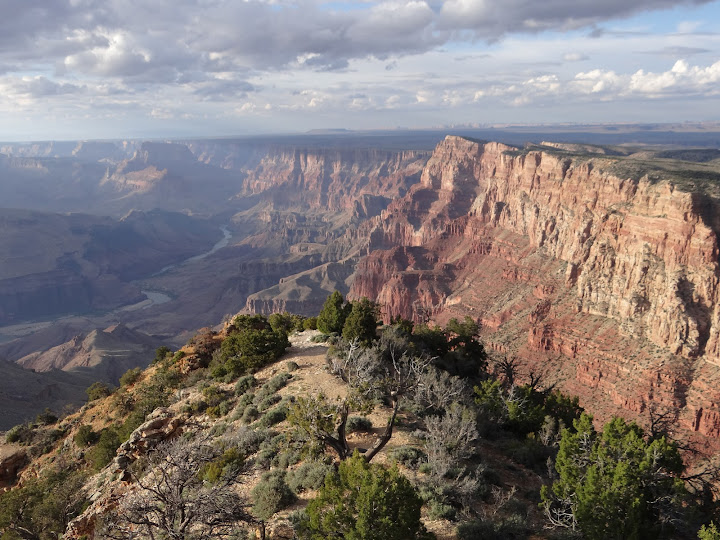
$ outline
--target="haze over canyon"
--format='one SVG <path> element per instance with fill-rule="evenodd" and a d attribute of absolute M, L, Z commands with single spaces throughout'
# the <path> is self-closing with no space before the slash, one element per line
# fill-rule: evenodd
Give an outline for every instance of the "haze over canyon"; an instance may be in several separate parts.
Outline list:
<path fill-rule="evenodd" d="M 0 226 L 0 359 L 0 427 L 7 428 L 45 408 L 82 403 L 85 388 L 95 380 L 115 381 L 129 367 L 148 364 L 156 346 L 180 346 L 201 326 L 213 326 L 236 312 L 316 314 L 331 291 L 379 301 L 385 322 L 396 316 L 443 324 L 452 317 L 470 316 L 482 325 L 482 338 L 495 357 L 517 358 L 525 372 L 542 373 L 546 381 L 592 405 L 599 421 L 616 414 L 646 422 L 650 411 L 671 411 L 687 435 L 710 448 L 719 446 L 720 311 L 718 307 L 718 181 L 720 136 L 717 131 L 639 126 L 615 128 L 556 129 L 521 128 L 444 134 L 440 132 L 323 133 L 293 137 L 141 142 L 5 143 L 1 145 Z"/>

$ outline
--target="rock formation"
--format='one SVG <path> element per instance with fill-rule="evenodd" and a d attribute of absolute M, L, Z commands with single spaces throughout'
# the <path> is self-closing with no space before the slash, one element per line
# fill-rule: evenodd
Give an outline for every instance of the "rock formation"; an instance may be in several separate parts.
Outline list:
<path fill-rule="evenodd" d="M 716 404 L 720 396 L 712 383 L 720 373 L 720 328 L 717 199 L 660 175 L 627 172 L 632 161 L 613 156 L 580 154 L 549 147 L 524 152 L 495 142 L 485 144 L 450 136 L 436 150 L 423 171 L 421 181 L 382 212 L 371 235 L 370 255 L 360 262 L 350 294 L 378 299 L 385 317 L 400 316 L 441 321 L 469 314 L 483 323 L 488 346 L 501 354 L 521 356 L 530 370 L 546 372 L 548 379 L 592 404 L 601 421 L 614 412 L 646 419 L 650 408 L 677 411 L 684 428 L 711 437 L 720 436 L 720 418 Z"/>

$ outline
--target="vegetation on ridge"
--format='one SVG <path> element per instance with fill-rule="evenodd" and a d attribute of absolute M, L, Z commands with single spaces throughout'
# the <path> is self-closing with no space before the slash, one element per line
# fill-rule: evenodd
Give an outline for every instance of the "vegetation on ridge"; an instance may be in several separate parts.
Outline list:
<path fill-rule="evenodd" d="M 0 496 L 0 531 L 2 540 L 55 538 L 88 506 L 91 492 L 118 499 L 117 510 L 96 514 L 72 534 L 99 534 L 103 537 L 242 538 L 273 538 L 280 525 L 304 539 L 338 537 L 359 539 L 432 538 L 435 531 L 461 539 L 491 537 L 502 538 L 713 538 L 717 530 L 710 520 L 717 509 L 708 491 L 686 486 L 679 448 L 660 430 L 647 431 L 616 417 L 599 432 L 575 399 L 546 387 L 536 373 L 522 373 L 513 359 L 490 359 L 478 337 L 479 327 L 473 319 L 451 320 L 443 329 L 399 320 L 379 328 L 377 306 L 367 299 L 346 302 L 339 293 L 332 294 L 317 321 L 327 345 L 326 363 L 309 369 L 300 358 L 278 363 L 289 343 L 288 333 L 303 331 L 308 319 L 287 314 L 236 316 L 222 333 L 203 328 L 180 352 L 160 348 L 150 369 L 124 374 L 120 389 L 93 387 L 85 410 L 57 421 L 50 413 L 8 432 L 8 438 L 25 445 L 42 465 L 32 464 L 17 486 Z M 332 381 L 332 391 L 323 392 L 322 381 Z M 41 466 L 45 471 L 34 480 L 32 472 Z"/>

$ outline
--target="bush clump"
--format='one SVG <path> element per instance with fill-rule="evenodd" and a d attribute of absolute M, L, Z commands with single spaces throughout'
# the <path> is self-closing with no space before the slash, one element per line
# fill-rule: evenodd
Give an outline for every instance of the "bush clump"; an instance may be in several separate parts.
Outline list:
<path fill-rule="evenodd" d="M 306 461 L 293 470 L 287 473 L 287 481 L 290 488 L 296 493 L 301 493 L 307 490 L 315 490 L 320 488 L 323 484 L 328 473 L 334 472 L 334 467 L 330 464 L 320 461 Z"/>
<path fill-rule="evenodd" d="M 89 425 L 82 425 L 77 431 L 73 439 L 76 445 L 81 448 L 87 447 L 92 445 L 98 441 L 99 434 L 93 431 L 92 427 Z"/>
<path fill-rule="evenodd" d="M 306 330 L 316 330 L 317 328 L 317 317 L 307 317 L 303 322 L 303 329 Z"/>
<path fill-rule="evenodd" d="M 426 460 L 427 456 L 422 450 L 412 446 L 401 446 L 394 449 L 389 452 L 389 458 L 411 469 L 415 469 Z"/>
<path fill-rule="evenodd" d="M 120 378 L 120 382 L 121 386 L 125 387 L 129 386 L 138 381 L 141 376 L 143 372 L 142 368 L 136 367 L 127 370 Z"/>
<path fill-rule="evenodd" d="M 245 463 L 245 457 L 239 448 L 233 447 L 228 449 L 218 458 L 211 462 L 205 464 L 198 474 L 200 478 L 211 483 L 215 483 L 222 479 L 229 479 L 239 474 Z"/>
<path fill-rule="evenodd" d="M 24 424 L 20 424 L 11 428 L 6 434 L 6 442 L 11 443 L 30 444 L 34 437 L 34 431 L 30 425 Z"/>
<path fill-rule="evenodd" d="M 114 459 L 116 452 L 122 441 L 116 429 L 112 428 L 105 428 L 100 433 L 97 444 L 86 454 L 92 466 L 93 470 L 99 471 Z"/>
<path fill-rule="evenodd" d="M 264 412 L 274 405 L 281 401 L 281 397 L 277 394 L 273 394 L 263 399 L 258 405 L 258 409 L 260 412 Z"/>
<path fill-rule="evenodd" d="M 261 481 L 252 489 L 251 496 L 253 503 L 252 512 L 258 518 L 263 521 L 267 521 L 277 512 L 291 505 L 297 498 L 286 483 L 284 471 L 278 470 L 274 470 L 263 474 Z"/>
<path fill-rule="evenodd" d="M 253 370 L 258 369 L 279 358 L 290 344 L 287 338 L 287 333 L 281 329 L 273 330 L 266 317 L 259 315 L 238 315 L 229 328 L 229 336 L 221 343 L 219 360 L 223 364 L 215 369 L 221 368 L 233 377 L 237 377 Z"/>
<path fill-rule="evenodd" d="M 269 410 L 262 416 L 258 422 L 260 426 L 268 428 L 281 422 L 285 420 L 287 416 L 288 408 L 284 405 L 279 405 L 273 409 Z"/>
<path fill-rule="evenodd" d="M 235 385 L 234 391 L 236 396 L 239 396 L 244 394 L 249 390 L 257 385 L 257 379 L 252 375 L 245 375 L 238 379 Z"/>
<path fill-rule="evenodd" d="M 59 419 L 57 415 L 52 412 L 49 408 L 45 408 L 45 410 L 37 415 L 35 422 L 41 425 L 52 425 L 56 423 Z"/>
<path fill-rule="evenodd" d="M 241 418 L 241 422 L 245 424 L 249 424 L 253 422 L 258 419 L 260 415 L 258 409 L 254 405 L 250 405 L 245 409 Z"/>
<path fill-rule="evenodd" d="M 370 432 L 372 429 L 372 424 L 371 420 L 366 417 L 356 416 L 351 416 L 347 421 L 346 428 L 347 432 L 351 433 L 356 432 Z"/>
<path fill-rule="evenodd" d="M 94 383 L 85 390 L 88 396 L 88 400 L 92 401 L 106 397 L 112 394 L 112 389 L 105 383 L 99 381 Z"/>

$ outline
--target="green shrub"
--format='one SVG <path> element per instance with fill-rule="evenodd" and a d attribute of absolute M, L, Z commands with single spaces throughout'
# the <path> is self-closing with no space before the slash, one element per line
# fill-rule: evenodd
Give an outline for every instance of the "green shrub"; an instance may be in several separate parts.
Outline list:
<path fill-rule="evenodd" d="M 194 402 L 188 405 L 189 413 L 194 414 L 192 415 L 198 414 L 202 414 L 207 410 L 208 406 L 207 402 L 203 399 Z"/>
<path fill-rule="evenodd" d="M 703 525 L 698 533 L 698 540 L 720 540 L 720 531 L 712 521 L 708 526 Z"/>
<path fill-rule="evenodd" d="M 316 330 L 317 328 L 317 317 L 307 317 L 303 322 L 303 329 L 306 330 Z"/>
<path fill-rule="evenodd" d="M 228 400 L 223 400 L 217 405 L 209 407 L 206 412 L 210 416 L 214 418 L 219 418 L 224 416 L 228 414 L 232 408 L 232 403 Z"/>
<path fill-rule="evenodd" d="M 344 323 L 342 330 L 342 335 L 345 340 L 349 342 L 356 339 L 367 345 L 377 338 L 377 330 L 379 314 L 379 305 L 365 297 L 358 300 L 351 303 L 352 307 Z"/>
<path fill-rule="evenodd" d="M 428 502 L 428 517 L 432 520 L 444 519 L 451 520 L 456 517 L 456 509 L 451 505 L 438 500 L 433 500 Z"/>
<path fill-rule="evenodd" d="M 286 332 L 273 330 L 265 317 L 260 315 L 251 316 L 243 315 L 235 318 L 228 337 L 221 343 L 219 360 L 223 363 L 226 370 L 234 376 L 238 376 L 259 368 L 275 360 L 281 356 L 289 345 Z"/>
<path fill-rule="evenodd" d="M 271 437 L 271 432 L 267 430 L 259 429 L 256 430 L 247 428 L 241 428 L 235 436 L 233 443 L 238 447 L 242 449 L 246 456 L 250 456 L 256 453 L 262 444 Z"/>
<path fill-rule="evenodd" d="M 252 512 L 259 519 L 263 521 L 267 521 L 277 512 L 289 506 L 297 499 L 286 483 L 284 471 L 278 470 L 274 470 L 267 473 L 263 474 L 259 483 L 255 486 L 251 492 L 251 498 L 253 502 Z"/>
<path fill-rule="evenodd" d="M 225 364 L 214 366 L 211 370 L 211 376 L 215 379 L 224 379 L 229 373 Z"/>
<path fill-rule="evenodd" d="M 120 382 L 121 386 L 129 386 L 138 381 L 141 376 L 143 372 L 142 368 L 136 367 L 127 370 L 120 378 Z"/>
<path fill-rule="evenodd" d="M 302 451 L 298 449 L 293 450 L 289 450 L 281 452 L 272 460 L 271 465 L 277 468 L 286 469 L 292 465 L 299 463 L 303 459 L 303 455 Z"/>
<path fill-rule="evenodd" d="M 409 468 L 413 469 L 417 468 L 420 464 L 426 460 L 427 456 L 422 450 L 411 446 L 400 446 L 390 451 L 388 455 L 389 458 Z"/>
<path fill-rule="evenodd" d="M 172 350 L 165 346 L 162 346 L 156 349 L 154 358 L 151 364 L 156 364 L 165 360 L 168 356 L 172 354 Z"/>
<path fill-rule="evenodd" d="M 287 416 L 287 406 L 281 405 L 266 412 L 259 421 L 259 425 L 267 428 L 277 424 L 285 420 Z"/>
<path fill-rule="evenodd" d="M 99 381 L 94 383 L 85 390 L 88 396 L 88 400 L 91 401 L 104 398 L 112 394 L 112 389 L 105 383 Z"/>
<path fill-rule="evenodd" d="M 42 425 L 51 425 L 55 424 L 58 420 L 58 416 L 53 413 L 49 408 L 45 408 L 45 410 L 37 415 L 35 422 Z"/>
<path fill-rule="evenodd" d="M 153 376 L 149 384 L 151 386 L 165 391 L 178 388 L 183 378 L 181 373 L 177 369 L 164 367 L 157 370 Z"/>
<path fill-rule="evenodd" d="M 328 334 L 322 333 L 312 337 L 310 341 L 314 343 L 326 343 L 331 336 Z"/>
<path fill-rule="evenodd" d="M 292 379 L 292 375 L 286 372 L 276 375 L 266 382 L 261 388 L 261 390 L 266 390 L 271 393 L 275 393 L 287 385 L 288 382 Z"/>
<path fill-rule="evenodd" d="M 258 409 L 253 405 L 249 405 L 244 411 L 241 420 L 241 422 L 245 424 L 249 424 L 253 422 L 258 419 L 260 415 Z"/>
<path fill-rule="evenodd" d="M 290 488 L 296 493 L 301 493 L 307 490 L 315 490 L 320 488 L 323 484 L 328 473 L 334 472 L 333 465 L 320 461 L 306 461 L 293 470 L 287 473 L 287 481 Z"/>
<path fill-rule="evenodd" d="M 235 395 L 239 396 L 246 393 L 249 389 L 254 388 L 257 384 L 257 379 L 252 375 L 247 375 L 239 378 L 236 383 L 234 389 Z"/>
<path fill-rule="evenodd" d="M 81 513 L 88 503 L 84 500 L 85 492 L 83 486 L 85 478 L 82 472 L 71 470 L 56 470 L 46 467 L 38 478 L 28 478 L 22 485 L 4 493 L 0 493 L 0 528 L 3 540 L 18 540 L 22 538 L 42 540 L 61 538 L 65 531 L 70 520 Z"/>
<path fill-rule="evenodd" d="M 297 370 L 298 368 L 299 370 L 299 365 L 294 361 L 288 361 L 286 364 L 286 368 L 288 372 L 292 372 Z"/>
<path fill-rule="evenodd" d="M 344 304 L 344 300 L 342 294 L 336 290 L 327 298 L 317 319 L 316 325 L 320 331 L 327 334 L 332 333 L 338 333 L 342 332 L 345 321 L 351 309 L 351 304 Z"/>
<path fill-rule="evenodd" d="M 99 440 L 99 434 L 93 431 L 92 427 L 89 425 L 82 425 L 77 431 L 73 439 L 76 445 L 82 448 L 90 446 Z"/>
<path fill-rule="evenodd" d="M 244 466 L 245 460 L 245 456 L 239 448 L 234 447 L 226 450 L 220 457 L 213 461 L 204 465 L 198 473 L 200 478 L 211 483 L 215 483 L 222 479 L 229 479 L 238 475 Z"/>
<path fill-rule="evenodd" d="M 30 444 L 34 437 L 34 431 L 30 425 L 24 424 L 18 424 L 6 432 L 6 443 L 11 443 Z"/>
<path fill-rule="evenodd" d="M 276 394 L 272 394 L 261 401 L 258 405 L 258 409 L 261 413 L 265 411 L 274 405 L 281 401 L 281 397 Z"/>
<path fill-rule="evenodd" d="M 117 449 L 122 442 L 118 433 L 115 428 L 106 428 L 101 431 L 97 444 L 87 452 L 86 456 L 92 465 L 93 470 L 99 471 L 114 459 Z"/>
<path fill-rule="evenodd" d="M 396 540 L 426 539 L 435 537 L 426 531 L 420 519 L 422 502 L 412 485 L 396 468 L 387 469 L 379 465 L 369 464 L 357 451 L 352 457 L 340 463 L 338 475 L 328 474 L 317 497 L 308 504 L 306 514 L 301 518 L 297 528 L 298 535 L 300 539 L 323 538 L 346 538 Z"/>
<path fill-rule="evenodd" d="M 495 521 L 486 521 L 476 520 L 463 523 L 458 526 L 457 535 L 458 540 L 475 540 L 479 538 L 492 538 L 495 540 L 513 540 L 527 537 L 527 523 L 525 517 L 518 514 L 512 514 L 509 517 Z"/>
<path fill-rule="evenodd" d="M 296 315 L 292 315 L 286 312 L 281 314 L 277 313 L 272 314 L 268 317 L 268 321 L 273 331 L 282 332 L 288 334 L 296 330 L 302 330 L 303 326 L 303 317 Z"/>
<path fill-rule="evenodd" d="M 372 424 L 371 420 L 366 417 L 352 416 L 347 421 L 346 428 L 347 432 L 351 433 L 356 432 L 370 432 L 372 429 Z"/>

